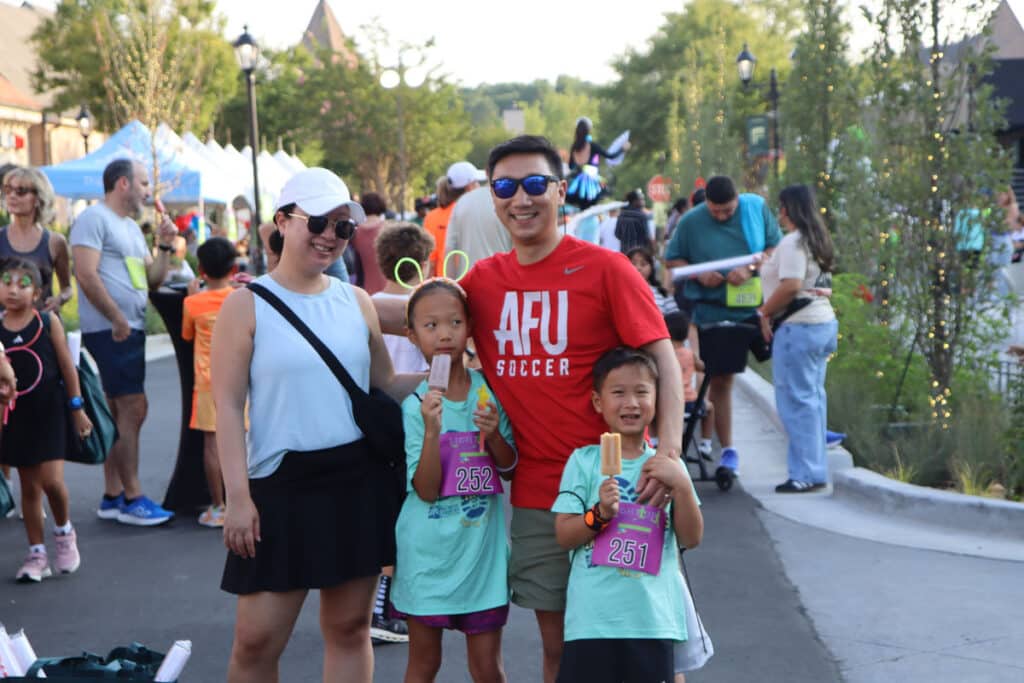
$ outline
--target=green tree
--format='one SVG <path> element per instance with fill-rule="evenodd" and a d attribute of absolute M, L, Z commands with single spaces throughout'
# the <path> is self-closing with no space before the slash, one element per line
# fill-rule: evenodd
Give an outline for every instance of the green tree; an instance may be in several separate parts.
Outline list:
<path fill-rule="evenodd" d="M 65 111 L 87 103 L 101 129 L 113 129 L 137 112 L 152 109 L 157 100 L 166 110 L 161 119 L 178 130 L 182 121 L 202 131 L 211 123 L 221 104 L 237 90 L 237 72 L 231 47 L 221 35 L 222 20 L 214 16 L 215 3 L 211 0 L 61 0 L 52 16 L 43 21 L 31 38 L 39 58 L 32 78 L 35 89 L 55 92 L 55 108 Z M 177 98 L 169 96 L 176 89 Z"/>
<path fill-rule="evenodd" d="M 885 258 L 879 258 L 882 283 L 888 286 L 887 302 L 894 310 L 890 320 L 904 328 L 903 338 L 912 339 L 929 367 L 931 417 L 944 428 L 952 416 L 954 369 L 984 362 L 984 342 L 1005 319 L 994 313 L 1002 306 L 991 287 L 993 268 L 969 253 L 965 242 L 974 228 L 986 236 L 1002 221 L 1001 211 L 990 211 L 995 202 L 990 193 L 1008 187 L 1011 162 L 994 134 L 1004 125 L 1001 109 L 982 79 L 992 67 L 985 39 L 964 42 L 953 48 L 948 39 L 949 16 L 962 12 L 966 26 L 989 26 L 990 16 L 973 2 L 941 2 L 937 0 L 885 0 L 880 11 L 871 17 L 880 36 L 869 64 L 879 122 L 870 133 L 873 142 L 872 163 L 879 181 L 861 196 L 874 196 L 885 211 L 875 227 L 879 247 L 888 247 L 898 238 L 898 248 L 888 248 Z"/>

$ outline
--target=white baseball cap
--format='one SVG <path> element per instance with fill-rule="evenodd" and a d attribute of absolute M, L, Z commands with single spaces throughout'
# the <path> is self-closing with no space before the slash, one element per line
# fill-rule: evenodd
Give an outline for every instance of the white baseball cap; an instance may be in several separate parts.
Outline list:
<path fill-rule="evenodd" d="M 486 173 L 482 170 L 478 169 L 471 163 L 467 161 L 461 161 L 453 164 L 447 170 L 447 178 L 450 186 L 455 189 L 461 189 L 466 187 L 475 181 L 480 182 L 486 181 Z"/>
<path fill-rule="evenodd" d="M 321 167 L 311 167 L 303 170 L 293 175 L 285 184 L 280 193 L 275 210 L 294 203 L 311 216 L 323 216 L 343 204 L 350 208 L 350 217 L 358 224 L 366 221 L 365 211 L 359 203 L 353 200 L 345 183 L 333 172 Z"/>

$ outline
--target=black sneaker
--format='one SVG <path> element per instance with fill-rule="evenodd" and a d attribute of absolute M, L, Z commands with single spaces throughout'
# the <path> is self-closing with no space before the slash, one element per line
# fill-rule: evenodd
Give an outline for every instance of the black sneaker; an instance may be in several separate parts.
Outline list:
<path fill-rule="evenodd" d="M 826 487 L 826 483 L 814 483 L 788 479 L 787 481 L 775 487 L 775 492 L 780 493 L 804 493 L 816 491 Z"/>
<path fill-rule="evenodd" d="M 372 620 L 370 633 L 371 637 L 371 641 L 373 645 L 393 643 L 403 643 L 408 642 L 409 638 L 408 633 L 408 628 L 405 622 L 399 619 L 390 619 L 374 614 Z"/>

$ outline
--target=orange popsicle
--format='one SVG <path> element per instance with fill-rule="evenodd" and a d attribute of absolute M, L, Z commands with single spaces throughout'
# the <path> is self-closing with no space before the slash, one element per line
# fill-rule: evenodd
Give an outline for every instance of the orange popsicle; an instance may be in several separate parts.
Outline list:
<path fill-rule="evenodd" d="M 622 470 L 621 461 L 621 435 L 617 433 L 603 433 L 601 436 L 601 475 L 612 476 L 620 474 Z"/>

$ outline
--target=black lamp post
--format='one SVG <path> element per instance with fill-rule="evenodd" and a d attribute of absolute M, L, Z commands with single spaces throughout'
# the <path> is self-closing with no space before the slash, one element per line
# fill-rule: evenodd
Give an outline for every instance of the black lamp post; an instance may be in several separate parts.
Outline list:
<path fill-rule="evenodd" d="M 259 144 L 257 106 L 255 94 L 255 71 L 259 56 L 259 47 L 248 31 L 245 24 L 243 32 L 233 44 L 237 61 L 246 80 L 250 123 L 250 145 L 252 153 L 253 187 L 254 200 L 253 213 L 250 223 L 250 267 L 256 274 L 262 273 L 263 268 L 262 251 L 258 229 L 261 218 L 259 182 L 257 158 L 259 153 Z"/>
<path fill-rule="evenodd" d="M 87 106 L 83 103 L 76 118 L 77 123 L 84 142 L 84 149 L 86 156 L 89 152 L 89 143 L 88 139 L 92 129 L 92 118 Z"/>
<path fill-rule="evenodd" d="M 779 181 L 779 159 L 781 152 L 781 144 L 778 129 L 778 104 L 780 93 L 778 87 L 777 73 L 775 68 L 771 68 L 767 96 L 771 107 L 772 137 L 771 152 L 773 160 L 773 169 L 775 180 Z M 744 87 L 749 86 L 752 81 L 757 59 L 749 50 L 746 43 L 736 60 L 738 75 Z"/>

